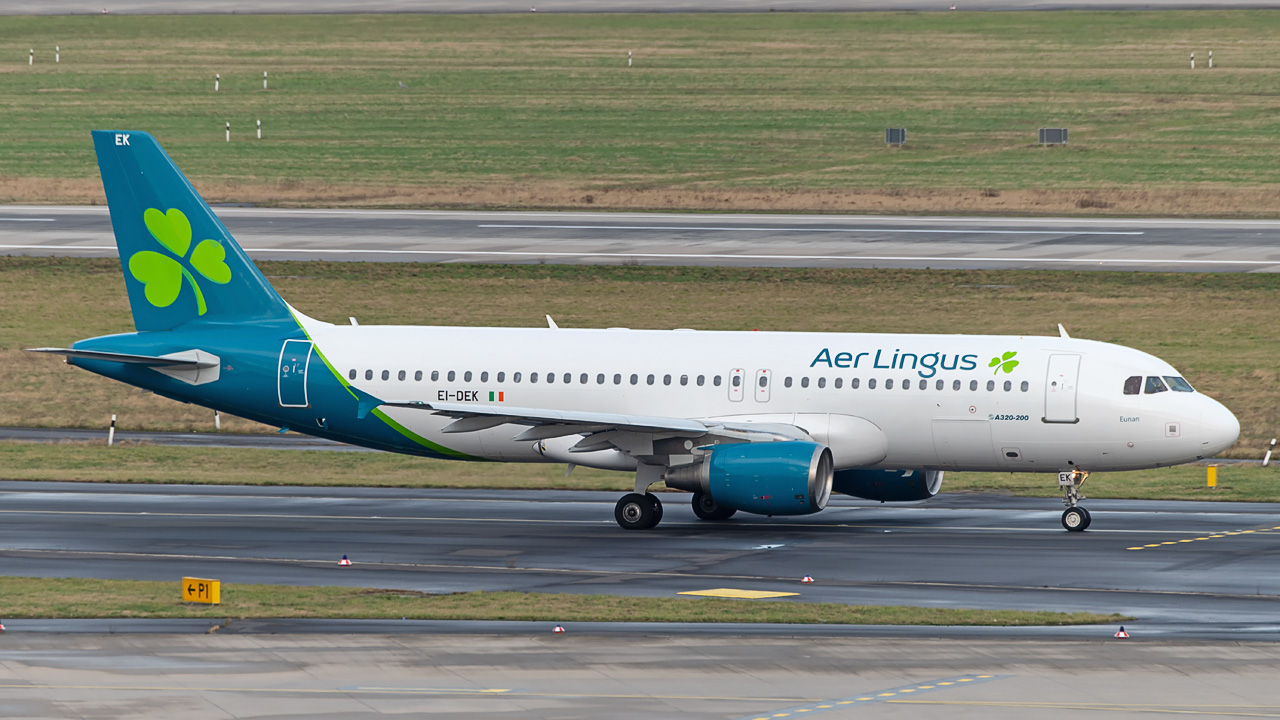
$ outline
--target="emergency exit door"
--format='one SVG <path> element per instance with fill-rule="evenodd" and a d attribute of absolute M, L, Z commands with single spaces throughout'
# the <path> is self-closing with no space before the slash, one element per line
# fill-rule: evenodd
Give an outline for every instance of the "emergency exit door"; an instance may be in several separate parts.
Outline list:
<path fill-rule="evenodd" d="M 1043 421 L 1047 423 L 1078 423 L 1076 404 L 1079 368 L 1081 356 L 1074 354 L 1056 354 L 1049 357 L 1045 391 L 1045 409 Z"/>
<path fill-rule="evenodd" d="M 281 407 L 305 407 L 309 406 L 306 383 L 309 360 L 313 349 L 312 342 L 299 340 L 286 340 L 282 348 L 278 366 L 278 398 Z"/>

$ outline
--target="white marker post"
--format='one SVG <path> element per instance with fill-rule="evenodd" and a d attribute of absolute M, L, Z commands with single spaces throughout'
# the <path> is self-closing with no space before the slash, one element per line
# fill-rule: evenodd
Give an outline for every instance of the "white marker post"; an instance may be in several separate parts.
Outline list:
<path fill-rule="evenodd" d="M 1213 65 L 1213 52 L 1209 50 L 1208 57 L 1208 69 L 1212 69 Z"/>
<path fill-rule="evenodd" d="M 220 412 L 215 409 L 215 430 L 220 430 Z"/>
<path fill-rule="evenodd" d="M 627 65 L 629 68 L 632 67 L 632 52 L 628 50 L 628 61 Z"/>
<path fill-rule="evenodd" d="M 60 64 L 60 47 L 55 45 L 55 64 Z"/>
<path fill-rule="evenodd" d="M 30 49 L 29 52 L 29 66 L 33 66 L 34 58 L 34 49 Z"/>
<path fill-rule="evenodd" d="M 116 415 L 112 413 L 111 420 L 109 429 L 108 440 L 108 447 L 113 446 L 116 427 Z"/>
<path fill-rule="evenodd" d="M 261 130 L 261 120 L 259 119 L 255 122 L 257 122 L 257 139 L 261 139 L 262 135 Z"/>
<path fill-rule="evenodd" d="M 1195 57 L 1194 53 L 1190 53 L 1190 67 L 1193 71 L 1195 68 Z"/>
<path fill-rule="evenodd" d="M 263 77 L 263 89 L 267 91 L 267 89 L 268 79 L 267 81 L 268 73 L 264 70 Z"/>
<path fill-rule="evenodd" d="M 1274 448 L 1277 442 L 1277 438 L 1273 438 L 1267 451 L 1262 462 L 1262 467 L 1267 467 L 1270 462 Z"/>
<path fill-rule="evenodd" d="M 215 74 L 215 92 L 219 91 L 220 83 L 220 74 Z"/>
<path fill-rule="evenodd" d="M 229 142 L 230 138 L 230 133 L 229 128 L 230 126 L 229 121 L 226 124 L 226 142 L 230 143 Z"/>

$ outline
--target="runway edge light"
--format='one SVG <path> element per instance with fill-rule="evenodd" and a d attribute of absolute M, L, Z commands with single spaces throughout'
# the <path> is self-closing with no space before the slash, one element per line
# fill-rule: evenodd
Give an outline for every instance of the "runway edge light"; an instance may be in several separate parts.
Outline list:
<path fill-rule="evenodd" d="M 814 579 L 809 575 L 805 575 L 801 581 L 804 584 L 810 584 L 814 583 Z"/>
<path fill-rule="evenodd" d="M 565 629 L 560 625 L 556 625 L 553 629 L 553 634 L 565 634 Z"/>
<path fill-rule="evenodd" d="M 340 561 L 339 565 L 344 567 L 351 566 L 351 562 L 345 553 Z"/>
<path fill-rule="evenodd" d="M 1128 633 L 1125 630 L 1124 626 L 1120 626 L 1119 630 L 1115 633 L 1114 637 L 1116 638 L 1125 639 L 1130 637 Z"/>

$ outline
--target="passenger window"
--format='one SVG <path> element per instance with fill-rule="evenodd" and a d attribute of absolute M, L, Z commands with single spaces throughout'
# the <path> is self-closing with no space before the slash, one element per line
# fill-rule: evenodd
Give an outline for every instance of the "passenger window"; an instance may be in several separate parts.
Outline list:
<path fill-rule="evenodd" d="M 793 382 L 792 378 L 788 376 L 784 378 L 784 387 L 788 388 L 792 387 Z"/>
<path fill-rule="evenodd" d="M 389 378 L 390 374 L 388 370 L 383 370 L 381 373 L 381 379 L 385 381 L 390 379 Z"/>
<path fill-rule="evenodd" d="M 1140 394 L 1142 383 L 1142 376 L 1131 376 L 1125 380 L 1123 388 L 1123 394 L 1128 395 L 1135 395 Z"/>
<path fill-rule="evenodd" d="M 732 387 L 740 387 L 742 383 L 742 377 L 739 375 L 734 375 L 732 378 Z"/>
<path fill-rule="evenodd" d="M 373 376 L 373 372 L 370 368 L 365 371 L 365 376 L 366 380 L 372 380 Z"/>
<path fill-rule="evenodd" d="M 630 385 L 637 385 L 639 380 L 638 375 L 633 373 L 630 377 Z"/>
<path fill-rule="evenodd" d="M 403 381 L 406 379 L 406 371 L 402 370 L 398 372 L 398 380 Z"/>
<path fill-rule="evenodd" d="M 886 379 L 885 383 L 884 385 L 885 389 L 889 390 L 893 389 L 894 385 L 894 381 L 891 379 Z"/>
<path fill-rule="evenodd" d="M 480 382 L 488 382 L 489 374 L 487 371 L 483 371 L 480 375 Z"/>
<path fill-rule="evenodd" d="M 988 380 L 986 387 L 987 391 L 994 391 L 995 387 L 995 380 Z"/>
<path fill-rule="evenodd" d="M 767 387 L 768 381 L 768 376 L 761 375 L 758 380 L 758 385 L 762 388 Z"/>
<path fill-rule="evenodd" d="M 663 378 L 663 382 L 664 386 L 670 386 L 672 377 L 670 374 L 665 374 Z"/>
<path fill-rule="evenodd" d="M 699 375 L 696 380 L 696 384 L 700 387 L 704 385 L 704 382 L 705 378 L 703 375 Z"/>
<path fill-rule="evenodd" d="M 646 383 L 649 385 L 653 385 L 655 381 L 655 376 L 652 374 L 648 374 L 646 378 Z"/>
<path fill-rule="evenodd" d="M 469 383 L 472 379 L 473 375 L 472 371 L 466 371 L 464 374 L 464 381 Z"/>
<path fill-rule="evenodd" d="M 843 383 L 843 379 L 838 377 L 834 379 L 834 386 L 836 389 L 840 389 Z"/>
<path fill-rule="evenodd" d="M 1164 380 L 1168 382 L 1169 387 L 1176 392 L 1192 392 L 1194 391 L 1192 387 L 1184 378 L 1176 376 L 1165 376 Z"/>
<path fill-rule="evenodd" d="M 562 379 L 565 384 L 570 384 L 572 381 L 572 377 L 571 373 L 564 373 Z M 586 377 L 584 374 L 582 377 L 582 382 L 585 383 L 586 381 Z"/>
<path fill-rule="evenodd" d="M 1021 384 L 1020 388 L 1022 392 L 1027 392 L 1029 389 L 1029 382 L 1027 381 L 1022 381 Z"/>
<path fill-rule="evenodd" d="M 872 378 L 868 380 L 868 389 L 874 390 L 876 387 L 876 379 Z"/>
<path fill-rule="evenodd" d="M 581 373 L 579 378 L 580 384 L 585 385 L 589 383 L 589 375 L 586 373 Z M 601 382 L 603 382 L 603 378 L 601 375 Z"/>
<path fill-rule="evenodd" d="M 432 371 L 431 376 L 431 381 L 435 382 L 439 380 L 439 371 Z"/>
<path fill-rule="evenodd" d="M 1146 394 L 1154 394 L 1167 391 L 1168 389 L 1160 378 L 1155 376 L 1150 376 L 1146 378 L 1145 391 Z"/>
<path fill-rule="evenodd" d="M 529 383 L 538 383 L 538 372 L 532 372 L 529 376 Z"/>
<path fill-rule="evenodd" d="M 455 371 L 449 371 L 447 374 L 447 380 L 452 383 L 455 379 L 456 375 Z"/>
<path fill-rule="evenodd" d="M 604 384 L 606 382 L 606 378 L 604 374 L 600 373 L 601 374 L 597 374 L 597 384 L 600 385 Z"/>
<path fill-rule="evenodd" d="M 613 381 L 615 385 L 621 384 L 622 378 L 621 374 L 617 374 L 615 373 L 613 377 Z"/>
<path fill-rule="evenodd" d="M 851 389 L 858 389 L 861 381 L 857 378 L 853 378 L 850 382 Z"/>
<path fill-rule="evenodd" d="M 977 391 L 978 387 L 978 380 L 971 380 L 969 387 L 970 391 Z"/>
<path fill-rule="evenodd" d="M 498 372 L 496 377 L 497 381 L 497 382 L 502 383 L 505 381 L 505 372 Z"/>
<path fill-rule="evenodd" d="M 513 383 L 520 383 L 522 378 L 521 372 L 514 372 L 512 378 Z"/>
<path fill-rule="evenodd" d="M 1007 380 L 1003 383 L 1003 388 L 1005 392 L 1011 391 L 1012 387 L 1012 382 Z"/>
<path fill-rule="evenodd" d="M 423 371 L 419 370 L 415 372 L 414 379 L 418 382 L 422 381 L 423 377 Z"/>
<path fill-rule="evenodd" d="M 802 388 L 807 388 L 809 385 L 809 378 L 807 377 L 802 377 L 800 383 Z"/>
<path fill-rule="evenodd" d="M 936 382 L 936 390 L 940 391 L 944 390 L 945 384 L 944 380 L 938 379 Z"/>
<path fill-rule="evenodd" d="M 825 388 L 826 384 L 826 377 L 820 377 L 817 381 L 818 388 Z"/>
<path fill-rule="evenodd" d="M 546 373 L 546 382 L 549 384 L 556 382 L 556 376 L 554 372 Z M 536 382 L 536 373 L 531 376 L 531 382 Z"/>
<path fill-rule="evenodd" d="M 962 386 L 961 380 L 957 379 L 952 382 L 953 383 L 952 387 L 953 391 L 960 391 Z"/>
<path fill-rule="evenodd" d="M 718 388 L 721 384 L 721 376 L 717 375 L 713 377 L 713 385 Z"/>
<path fill-rule="evenodd" d="M 681 375 L 680 380 L 680 385 L 683 386 L 687 386 L 688 382 L 688 376 L 686 375 Z"/>
<path fill-rule="evenodd" d="M 353 368 L 349 372 L 349 379 L 353 380 L 357 378 L 357 370 Z"/>

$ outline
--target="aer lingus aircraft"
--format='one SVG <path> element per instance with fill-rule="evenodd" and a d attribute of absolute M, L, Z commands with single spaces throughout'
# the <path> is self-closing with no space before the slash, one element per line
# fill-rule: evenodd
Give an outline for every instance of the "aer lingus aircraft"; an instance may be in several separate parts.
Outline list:
<path fill-rule="evenodd" d="M 68 363 L 162 395 L 308 434 L 387 451 L 461 460 L 562 463 L 635 473 L 634 491 L 618 501 L 614 517 L 624 529 L 653 528 L 662 518 L 662 503 L 647 490 L 656 483 L 693 492 L 693 512 L 704 520 L 725 520 L 738 511 L 768 515 L 800 515 L 821 512 L 833 492 L 882 501 L 916 501 L 935 496 L 947 470 L 1046 472 L 1064 491 L 1063 527 L 1080 532 L 1091 524 L 1078 490 L 1089 472 L 1162 467 L 1207 458 L 1233 445 L 1240 427 L 1226 407 L 1196 391 L 1168 362 L 1128 347 L 1061 336 L 1004 336 L 597 329 L 440 327 L 335 325 L 308 317 L 283 301 L 152 136 L 137 131 L 94 131 L 94 141 L 137 331 L 37 350 L 65 355 Z"/>

